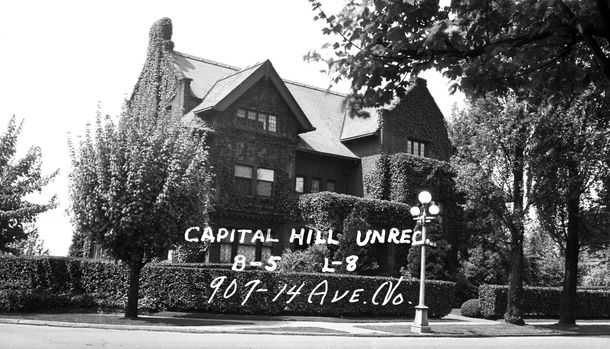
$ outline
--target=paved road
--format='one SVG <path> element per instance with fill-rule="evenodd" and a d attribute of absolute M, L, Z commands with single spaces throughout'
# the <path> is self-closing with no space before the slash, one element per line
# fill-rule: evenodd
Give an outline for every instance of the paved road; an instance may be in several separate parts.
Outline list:
<path fill-rule="evenodd" d="M 445 347 L 470 349 L 477 348 L 534 348 L 538 349 L 549 348 L 555 349 L 566 348 L 610 348 L 610 336 L 594 337 L 517 337 L 457 338 L 411 338 L 389 337 L 384 338 L 366 337 L 300 336 L 278 335 L 218 334 L 196 334 L 165 332 L 94 329 L 65 328 L 42 326 L 0 324 L 0 349 L 25 348 L 31 349 L 42 348 L 154 348 L 257 348 L 314 348 L 318 349 L 327 348 L 337 349 L 344 348 L 354 349 L 359 348 L 441 348 Z"/>

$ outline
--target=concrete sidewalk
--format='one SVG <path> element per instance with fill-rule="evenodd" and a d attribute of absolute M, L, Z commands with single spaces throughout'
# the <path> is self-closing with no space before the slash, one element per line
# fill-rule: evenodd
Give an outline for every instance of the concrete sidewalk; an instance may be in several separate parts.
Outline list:
<path fill-rule="evenodd" d="M 610 321 L 594 321 L 580 322 L 574 327 L 559 327 L 551 321 L 529 321 L 527 326 L 516 326 L 497 321 L 464 317 L 453 313 L 444 318 L 430 321 L 432 333 L 420 335 L 411 333 L 410 328 L 413 322 L 403 319 L 371 318 L 337 318 L 290 316 L 265 316 L 202 314 L 167 312 L 151 315 L 141 315 L 139 320 L 122 319 L 122 314 L 87 314 L 77 313 L 25 314 L 0 314 L 0 323 L 65 327 L 155 331 L 193 333 L 227 333 L 260 334 L 356 336 L 375 337 L 409 336 L 458 337 L 544 336 L 585 335 L 610 335 Z"/>

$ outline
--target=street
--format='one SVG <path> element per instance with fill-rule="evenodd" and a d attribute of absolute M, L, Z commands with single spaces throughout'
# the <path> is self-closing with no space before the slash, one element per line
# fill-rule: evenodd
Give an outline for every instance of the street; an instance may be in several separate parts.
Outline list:
<path fill-rule="evenodd" d="M 0 349 L 25 348 L 31 349 L 42 348 L 146 348 L 266 348 L 330 348 L 334 349 L 347 348 L 381 348 L 385 349 L 398 348 L 485 348 L 551 348 L 555 349 L 566 348 L 610 348 L 610 335 L 593 337 L 586 336 L 544 337 L 485 337 L 481 338 L 423 337 L 383 337 L 310 336 L 237 334 L 199 334 L 166 332 L 71 328 L 39 326 L 0 324 Z"/>

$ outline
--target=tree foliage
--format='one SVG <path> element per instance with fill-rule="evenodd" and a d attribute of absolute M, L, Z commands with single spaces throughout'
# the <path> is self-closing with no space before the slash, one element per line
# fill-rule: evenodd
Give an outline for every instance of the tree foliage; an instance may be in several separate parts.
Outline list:
<path fill-rule="evenodd" d="M 610 174 L 610 145 L 607 141 L 610 137 L 610 102 L 602 91 L 592 87 L 579 95 L 546 105 L 542 110 L 542 117 L 536 131 L 535 161 L 538 165 L 532 167 L 533 189 L 533 198 L 537 207 L 542 228 L 565 251 L 568 232 L 568 202 L 571 196 L 577 199 L 580 213 L 578 227 L 580 244 L 601 247 L 608 244 L 607 219 L 608 211 L 605 203 L 599 195 L 603 179 Z"/>
<path fill-rule="evenodd" d="M 17 248 L 9 246 L 12 243 L 21 241 L 28 238 L 27 224 L 35 221 L 37 215 L 55 207 L 56 203 L 55 195 L 47 203 L 35 203 L 25 197 L 31 194 L 41 192 L 42 188 L 50 182 L 56 175 L 57 171 L 46 176 L 41 173 L 41 152 L 39 147 L 31 147 L 25 156 L 20 159 L 15 159 L 17 150 L 17 141 L 22 127 L 22 123 L 17 124 L 14 115 L 9 121 L 7 128 L 0 136 L 0 251 L 18 253 Z"/>
<path fill-rule="evenodd" d="M 41 239 L 39 235 L 38 229 L 34 227 L 27 227 L 27 239 L 12 243 L 11 246 L 15 251 L 15 255 L 22 256 L 49 256 L 49 250 L 45 247 L 44 240 Z"/>
<path fill-rule="evenodd" d="M 460 88 L 468 94 L 480 95 L 486 92 L 527 87 L 555 91 L 565 89 L 579 89 L 592 81 L 610 82 L 610 0 L 587 1 L 571 0 L 473 0 L 451 1 L 449 6 L 440 7 L 438 0 L 387 1 L 383 0 L 349 0 L 338 15 L 329 15 L 324 12 L 319 0 L 309 0 L 316 14 L 314 19 L 325 21 L 324 33 L 333 36 L 321 52 L 310 51 L 305 59 L 326 62 L 334 82 L 346 77 L 351 82 L 353 94 L 362 105 L 381 106 L 397 96 L 402 98 L 410 83 L 409 78 L 429 68 L 435 68 L 454 81 L 453 89 Z"/>
<path fill-rule="evenodd" d="M 71 204 L 77 231 L 84 232 L 116 258 L 126 263 L 133 269 L 140 269 L 155 257 L 159 257 L 171 247 L 181 241 L 184 231 L 191 226 L 202 226 L 206 224 L 211 180 L 204 139 L 194 136 L 191 131 L 180 126 L 180 121 L 169 117 L 147 118 L 147 123 L 140 119 L 134 120 L 124 113 L 116 126 L 109 117 L 98 117 L 93 138 L 88 131 L 78 147 L 72 147 L 73 170 L 70 176 L 71 184 Z"/>
<path fill-rule="evenodd" d="M 541 119 L 535 132 L 536 146 L 534 150 L 536 166 L 532 166 L 531 173 L 535 188 L 533 196 L 544 230 L 557 241 L 565 252 L 565 268 L 561 306 L 560 324 L 575 325 L 579 253 L 582 245 L 595 243 L 596 238 L 609 244 L 607 225 L 600 227 L 598 223 L 608 215 L 607 206 L 599 204 L 595 187 L 610 173 L 610 145 L 608 141 L 610 134 L 610 101 L 602 91 L 592 87 L 576 97 L 567 97 L 561 101 L 556 101 L 545 106 L 541 112 Z"/>
<path fill-rule="evenodd" d="M 535 108 L 512 94 L 505 97 L 479 99 L 471 101 L 468 107 L 455 117 L 452 127 L 453 139 L 458 151 L 452 161 L 458 173 L 457 185 L 467 196 L 467 210 L 478 212 L 495 222 L 495 225 L 503 228 L 505 238 L 510 246 L 511 271 L 509 281 L 508 304 L 505 319 L 512 323 L 523 324 L 522 315 L 523 273 L 524 267 L 523 244 L 527 214 L 530 204 L 530 189 L 525 176 L 528 166 L 530 153 L 532 128 L 536 118 Z"/>
<path fill-rule="evenodd" d="M 87 134 L 79 147 L 73 150 L 73 171 L 70 178 L 72 183 L 72 206 L 78 230 L 92 233 L 95 241 L 101 242 L 119 259 L 129 263 L 145 262 L 165 251 L 180 240 L 185 229 L 191 226 L 204 224 L 207 218 L 209 185 L 210 176 L 207 166 L 207 152 L 202 139 L 198 139 L 186 129 L 181 129 L 177 120 L 159 118 L 156 123 L 151 119 L 149 125 L 131 123 L 130 118 L 123 116 L 117 128 L 108 117 L 103 120 L 98 117 L 94 138 Z"/>

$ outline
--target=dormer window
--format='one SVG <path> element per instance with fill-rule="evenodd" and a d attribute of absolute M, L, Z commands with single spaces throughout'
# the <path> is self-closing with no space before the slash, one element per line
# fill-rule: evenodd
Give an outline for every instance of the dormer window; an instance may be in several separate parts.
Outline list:
<path fill-rule="evenodd" d="M 423 157 L 425 157 L 425 152 L 426 144 L 423 142 L 411 140 L 407 140 L 407 153 L 413 155 Z"/>
<path fill-rule="evenodd" d="M 244 127 L 262 130 L 270 132 L 277 132 L 277 117 L 274 115 L 270 115 L 266 113 L 246 109 L 238 108 L 236 112 L 236 124 Z"/>

